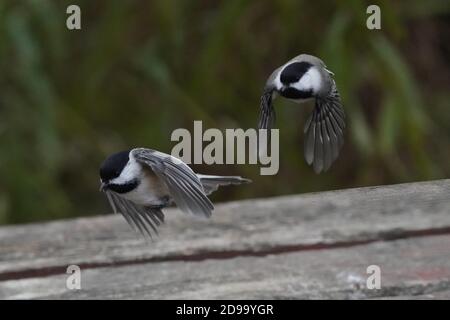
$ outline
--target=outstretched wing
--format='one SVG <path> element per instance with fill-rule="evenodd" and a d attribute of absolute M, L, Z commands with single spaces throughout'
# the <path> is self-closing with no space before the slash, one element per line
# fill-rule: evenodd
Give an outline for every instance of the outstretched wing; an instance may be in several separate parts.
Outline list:
<path fill-rule="evenodd" d="M 107 191 L 106 195 L 114 213 L 121 213 L 130 226 L 137 232 L 139 232 L 145 237 L 147 236 L 153 239 L 152 233 L 158 235 L 157 227 L 164 223 L 164 215 L 159 208 L 145 207 L 138 205 L 121 197 L 113 191 Z"/>
<path fill-rule="evenodd" d="M 273 90 L 271 87 L 267 87 L 264 91 L 261 97 L 260 106 L 260 116 L 258 125 L 259 129 L 266 129 L 270 130 L 273 126 L 275 122 L 276 118 L 275 110 L 274 109 L 272 99 L 273 101 Z"/>
<path fill-rule="evenodd" d="M 214 208 L 213 205 L 206 195 L 199 179 L 195 173 L 182 161 L 170 155 L 154 150 L 142 148 L 131 150 L 131 153 L 137 161 L 149 167 L 160 179 L 166 183 L 170 193 L 178 207 L 183 211 L 188 213 L 206 215 L 208 218 Z"/>
<path fill-rule="evenodd" d="M 309 165 L 313 164 L 314 171 L 317 173 L 328 170 L 333 162 L 337 159 L 340 150 L 344 142 L 345 114 L 342 107 L 339 94 L 333 80 L 331 93 L 325 97 L 317 97 L 314 109 L 305 126 L 304 130 L 306 138 L 305 144 L 304 155 L 306 160 Z"/>
<path fill-rule="evenodd" d="M 261 97 L 260 104 L 260 114 L 258 126 L 259 129 L 268 129 L 268 130 L 272 129 L 276 119 L 276 116 L 273 104 L 274 92 L 276 92 L 276 79 L 281 70 L 282 70 L 283 66 L 281 66 L 272 72 L 272 73 L 267 80 Z"/>

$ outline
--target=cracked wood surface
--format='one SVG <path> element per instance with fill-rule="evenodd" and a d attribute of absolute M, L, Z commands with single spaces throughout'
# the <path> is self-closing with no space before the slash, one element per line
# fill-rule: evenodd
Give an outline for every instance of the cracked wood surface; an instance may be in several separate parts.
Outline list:
<path fill-rule="evenodd" d="M 166 223 L 157 242 L 148 243 L 132 231 L 119 215 L 115 215 L 19 226 L 0 227 L 0 299 L 25 298 L 74 298 L 175 298 L 188 299 L 227 298 L 232 299 L 255 298 L 390 298 L 446 299 L 450 295 L 450 180 L 436 181 L 354 189 L 217 204 L 212 219 L 204 219 L 183 215 L 176 209 L 166 210 Z M 65 287 L 67 265 L 78 264 L 82 270 L 82 290 L 70 291 Z M 379 264 L 382 274 L 382 290 L 369 290 L 365 288 L 367 265 Z"/>

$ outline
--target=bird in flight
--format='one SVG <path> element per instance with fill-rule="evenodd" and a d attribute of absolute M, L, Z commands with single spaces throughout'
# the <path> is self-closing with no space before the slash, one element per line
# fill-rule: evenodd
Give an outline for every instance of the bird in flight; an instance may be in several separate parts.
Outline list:
<path fill-rule="evenodd" d="M 217 176 L 197 174 L 182 161 L 168 154 L 145 148 L 136 148 L 134 149 L 120 152 L 110 155 L 102 164 L 100 168 L 101 191 L 105 193 L 112 208 L 115 213 L 120 213 L 132 227 L 143 235 L 152 238 L 152 234 L 158 234 L 157 227 L 164 222 L 164 215 L 162 209 L 174 203 L 184 212 L 209 217 L 211 216 L 214 206 L 207 196 L 217 190 L 219 186 L 244 184 L 252 181 L 236 176 Z"/>
<path fill-rule="evenodd" d="M 315 105 L 313 111 L 304 127 L 305 140 L 304 149 L 304 154 L 306 162 L 311 165 L 316 173 L 328 170 L 332 164 L 337 158 L 344 141 L 345 115 L 332 73 L 319 58 L 311 55 L 301 54 L 294 58 L 275 70 L 268 79 L 261 97 L 259 125 L 259 129 L 271 129 L 275 122 L 275 112 L 273 104 L 274 98 L 279 95 L 290 100 L 300 103 L 310 100 L 315 100 Z"/>

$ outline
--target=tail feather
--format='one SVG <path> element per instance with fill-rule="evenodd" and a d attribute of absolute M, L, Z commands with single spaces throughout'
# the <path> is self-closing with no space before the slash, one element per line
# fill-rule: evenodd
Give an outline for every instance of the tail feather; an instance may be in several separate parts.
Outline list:
<path fill-rule="evenodd" d="M 217 190 L 219 186 L 236 185 L 251 183 L 252 181 L 248 179 L 237 176 L 220 176 L 206 175 L 198 174 L 198 176 L 205 192 L 208 195 Z"/>

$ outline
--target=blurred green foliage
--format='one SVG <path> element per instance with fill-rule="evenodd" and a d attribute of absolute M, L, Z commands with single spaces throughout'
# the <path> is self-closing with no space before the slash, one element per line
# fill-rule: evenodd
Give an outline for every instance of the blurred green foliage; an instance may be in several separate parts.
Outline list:
<path fill-rule="evenodd" d="M 192 128 L 194 120 L 204 120 L 204 127 L 233 128 L 256 127 L 259 108 L 259 96 L 267 77 L 272 70 L 299 53 L 310 53 L 320 56 L 334 73 L 348 117 L 346 143 L 339 159 L 326 174 L 316 175 L 303 159 L 303 122 L 312 108 L 276 100 L 281 147 L 280 172 L 276 177 L 259 176 L 258 166 L 202 166 L 194 168 L 202 173 L 238 174 L 254 179 L 253 185 L 236 188 L 224 188 L 212 197 L 216 201 L 449 177 L 450 170 L 449 39 L 449 0 L 379 1 L 382 17 L 382 31 L 371 31 L 366 28 L 366 1 L 235 0 L 209 1 L 124 1 L 120 0 L 90 1 L 2 0 L 0 6 L 0 223 L 16 223 L 110 212 L 105 199 L 98 191 L 98 167 L 105 156 L 112 152 L 138 146 L 144 146 L 171 153 L 170 133 L 178 127 Z M 68 4 L 78 4 L 82 11 L 82 31 L 69 31 L 65 26 Z"/>

